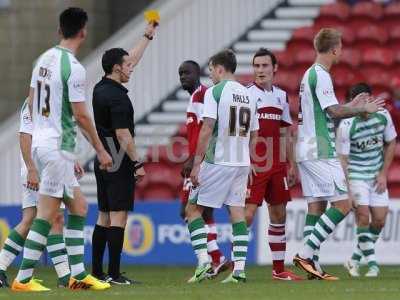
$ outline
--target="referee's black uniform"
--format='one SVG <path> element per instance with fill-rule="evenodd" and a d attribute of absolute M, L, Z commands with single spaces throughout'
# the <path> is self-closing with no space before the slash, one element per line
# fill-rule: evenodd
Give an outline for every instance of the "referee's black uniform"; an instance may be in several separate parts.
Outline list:
<path fill-rule="evenodd" d="M 134 164 L 129 157 L 123 150 L 123 157 L 120 166 L 116 165 L 120 159 L 116 159 L 117 152 L 120 156 L 120 145 L 116 135 L 116 129 L 129 129 L 133 138 L 134 134 L 134 112 L 132 104 L 127 94 L 128 90 L 118 82 L 108 78 L 104 77 L 95 87 L 93 93 L 93 102 L 94 118 L 97 131 L 100 138 L 107 151 L 112 155 L 114 163 L 113 169 L 109 171 L 99 169 L 99 161 L 95 158 L 94 168 L 97 185 L 97 194 L 99 211 L 104 213 L 125 211 L 124 212 L 133 210 L 135 173 Z M 113 283 L 117 282 L 126 284 L 131 281 L 120 274 L 120 259 L 123 247 L 124 231 L 123 227 L 109 225 L 108 227 L 100 226 L 97 222 L 93 232 L 92 241 L 92 271 L 93 275 L 101 279 L 106 280 L 110 278 Z M 107 243 L 109 255 L 108 275 L 104 274 L 102 268 L 104 252 Z"/>

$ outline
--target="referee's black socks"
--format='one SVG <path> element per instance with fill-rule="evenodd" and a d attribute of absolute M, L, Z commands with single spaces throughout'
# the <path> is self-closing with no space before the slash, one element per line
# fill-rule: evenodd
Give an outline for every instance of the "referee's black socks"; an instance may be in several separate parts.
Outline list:
<path fill-rule="evenodd" d="M 109 276 L 116 280 L 120 275 L 120 262 L 122 250 L 123 249 L 124 233 L 125 228 L 113 226 L 110 226 L 108 230 L 108 239 L 109 261 L 109 267 L 108 272 Z"/>
<path fill-rule="evenodd" d="M 100 278 L 103 276 L 103 258 L 107 241 L 108 239 L 108 232 L 109 228 L 101 226 L 96 224 L 94 228 L 93 234 L 92 237 L 92 273 L 95 277 Z"/>

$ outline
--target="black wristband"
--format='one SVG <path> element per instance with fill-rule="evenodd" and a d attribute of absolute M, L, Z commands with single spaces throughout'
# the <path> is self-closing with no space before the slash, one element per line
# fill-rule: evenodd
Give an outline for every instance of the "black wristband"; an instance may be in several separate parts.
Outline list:
<path fill-rule="evenodd" d="M 143 34 L 144 37 L 151 41 L 152 39 L 153 41 L 153 36 L 149 36 L 151 35 L 144 33 L 146 34 Z"/>
<path fill-rule="evenodd" d="M 133 167 L 134 171 L 135 171 L 143 167 L 144 163 L 143 165 L 143 162 L 136 161 L 132 161 L 133 163 Z"/>

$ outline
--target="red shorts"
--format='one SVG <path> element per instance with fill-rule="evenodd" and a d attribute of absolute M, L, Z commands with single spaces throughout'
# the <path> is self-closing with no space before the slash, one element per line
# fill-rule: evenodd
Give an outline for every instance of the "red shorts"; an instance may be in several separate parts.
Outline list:
<path fill-rule="evenodd" d="M 282 169 L 272 173 L 260 173 L 255 176 L 252 176 L 252 184 L 248 187 L 250 190 L 250 196 L 246 199 L 246 203 L 257 204 L 255 205 L 261 206 L 264 199 L 268 204 L 273 205 L 284 204 L 291 200 L 291 198 L 286 176 L 287 176 L 286 169 Z"/>

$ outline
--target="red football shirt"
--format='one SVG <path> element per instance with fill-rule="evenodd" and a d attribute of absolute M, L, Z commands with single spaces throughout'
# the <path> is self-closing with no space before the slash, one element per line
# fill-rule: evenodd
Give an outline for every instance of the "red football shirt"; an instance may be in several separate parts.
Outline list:
<path fill-rule="evenodd" d="M 202 117 L 204 101 L 204 97 L 207 87 L 201 84 L 194 92 L 191 96 L 187 110 L 187 119 L 186 123 L 187 129 L 187 135 L 189 146 L 189 156 L 194 156 L 196 151 L 199 133 L 202 125 Z"/>
<path fill-rule="evenodd" d="M 286 148 L 281 146 L 285 144 L 285 140 L 280 138 L 280 128 L 290 126 L 292 123 L 287 96 L 286 92 L 275 86 L 272 87 L 272 91 L 268 91 L 254 83 L 248 86 L 249 95 L 257 102 L 257 115 L 259 122 L 259 129 L 258 133 L 259 139 L 256 148 L 256 157 L 252 156 L 252 163 L 258 166 L 259 168 L 258 172 L 271 173 L 286 167 Z"/>

